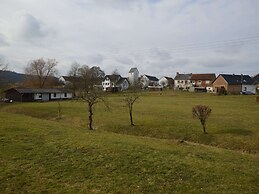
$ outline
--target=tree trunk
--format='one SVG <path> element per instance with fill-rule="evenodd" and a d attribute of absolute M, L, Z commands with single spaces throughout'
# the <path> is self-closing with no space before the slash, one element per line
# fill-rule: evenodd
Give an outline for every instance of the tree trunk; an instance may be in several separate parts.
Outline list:
<path fill-rule="evenodd" d="M 89 129 L 92 130 L 93 130 L 92 123 L 93 119 L 92 118 L 93 114 L 92 105 L 91 104 L 88 105 L 89 107 L 88 106 L 89 110 Z"/>
<path fill-rule="evenodd" d="M 202 124 L 203 133 L 207 134 L 205 133 L 207 133 L 206 130 L 206 125 L 204 124 Z"/>
<path fill-rule="evenodd" d="M 131 126 L 134 126 L 133 119 L 132 106 L 131 104 L 129 111 L 130 113 L 130 118 Z"/>

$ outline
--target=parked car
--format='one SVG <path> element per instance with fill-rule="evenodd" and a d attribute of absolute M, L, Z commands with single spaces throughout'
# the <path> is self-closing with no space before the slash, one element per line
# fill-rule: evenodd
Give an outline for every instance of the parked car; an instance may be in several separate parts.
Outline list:
<path fill-rule="evenodd" d="M 11 99 L 5 98 L 1 98 L 3 99 L 0 99 L 1 102 L 8 103 L 12 103 L 13 101 Z"/>
<path fill-rule="evenodd" d="M 241 93 L 241 94 L 246 95 L 253 95 L 255 94 L 250 91 L 244 91 L 242 92 Z"/>

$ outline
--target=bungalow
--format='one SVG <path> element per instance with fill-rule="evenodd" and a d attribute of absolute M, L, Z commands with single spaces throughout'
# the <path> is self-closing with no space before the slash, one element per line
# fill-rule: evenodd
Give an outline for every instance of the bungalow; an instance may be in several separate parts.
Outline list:
<path fill-rule="evenodd" d="M 158 81 L 159 83 L 159 79 L 154 76 L 146 75 L 142 75 L 140 78 L 140 82 L 141 86 L 143 89 L 147 89 L 149 85 L 150 86 L 157 86 L 159 85 Z"/>
<path fill-rule="evenodd" d="M 250 93 L 256 94 L 256 87 L 253 83 L 253 79 L 248 75 L 244 75 L 226 74 L 221 74 L 214 80 L 213 85 L 214 90 L 216 93 L 225 92 L 226 92 L 230 94 Z"/>
<path fill-rule="evenodd" d="M 216 79 L 216 75 L 214 74 L 192 74 L 191 77 L 191 82 L 194 88 L 194 91 L 204 91 L 213 92 L 212 82 Z"/>
<path fill-rule="evenodd" d="M 43 101 L 58 100 L 71 99 L 73 96 L 72 92 L 66 89 L 45 89 L 39 88 L 39 89 L 19 88 L 12 88 L 5 91 L 5 97 L 11 100 L 15 101 L 26 102 L 39 101 Z"/>
<path fill-rule="evenodd" d="M 190 91 L 188 90 L 192 87 L 191 78 L 192 74 L 180 74 L 178 71 L 174 79 L 174 86 L 175 90 L 185 90 Z"/>
<path fill-rule="evenodd" d="M 163 87 L 166 87 L 173 88 L 174 84 L 174 82 L 173 78 L 164 76 L 163 77 L 159 79 L 159 85 Z"/>
<path fill-rule="evenodd" d="M 129 82 L 127 78 L 124 78 L 119 75 L 106 75 L 103 80 L 102 83 L 103 91 L 114 91 L 112 92 L 127 90 L 129 87 Z"/>

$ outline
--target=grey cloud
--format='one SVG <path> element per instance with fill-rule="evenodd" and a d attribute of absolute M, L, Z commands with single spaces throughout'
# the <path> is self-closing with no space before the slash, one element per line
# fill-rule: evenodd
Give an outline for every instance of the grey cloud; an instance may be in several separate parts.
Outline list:
<path fill-rule="evenodd" d="M 48 35 L 48 31 L 46 30 L 45 25 L 43 22 L 32 15 L 28 13 L 24 12 L 21 12 L 16 15 L 16 20 L 18 27 L 18 36 L 25 39 L 25 40 L 32 41 L 36 39 L 40 39 L 47 36 Z"/>
<path fill-rule="evenodd" d="M 0 47 L 8 46 L 9 45 L 7 41 L 5 36 L 0 33 Z"/>
<path fill-rule="evenodd" d="M 128 57 L 116 57 L 116 61 L 123 64 L 129 65 L 133 65 L 134 63 L 132 59 Z"/>
<path fill-rule="evenodd" d="M 104 57 L 100 54 L 96 54 L 94 55 L 90 55 L 86 57 L 86 63 L 90 65 L 98 65 L 102 64 L 102 63 L 104 59 Z"/>

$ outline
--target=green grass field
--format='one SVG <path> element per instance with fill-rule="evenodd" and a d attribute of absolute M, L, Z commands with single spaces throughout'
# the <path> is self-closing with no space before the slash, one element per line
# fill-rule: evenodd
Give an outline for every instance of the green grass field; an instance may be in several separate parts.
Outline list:
<path fill-rule="evenodd" d="M 134 113 L 135 127 L 130 126 L 127 109 L 123 104 L 121 94 L 113 94 L 109 96 L 111 111 L 107 110 L 100 104 L 95 107 L 94 118 L 94 131 L 87 130 L 87 105 L 81 102 L 69 101 L 62 102 L 62 119 L 57 121 L 57 102 L 39 103 L 26 103 L 8 104 L 1 108 L 0 117 L 0 141 L 1 145 L 0 158 L 0 193 L 46 192 L 71 193 L 209 193 L 259 193 L 259 105 L 256 101 L 254 96 L 216 96 L 208 94 L 197 94 L 165 92 L 161 94 L 153 91 L 153 93 L 143 93 L 139 101 L 135 104 Z M 203 134 L 198 120 L 192 118 L 191 109 L 195 104 L 202 104 L 209 105 L 212 109 L 212 113 L 208 121 L 207 128 L 208 134 Z M 179 142 L 179 140 L 185 140 L 184 144 Z"/>

